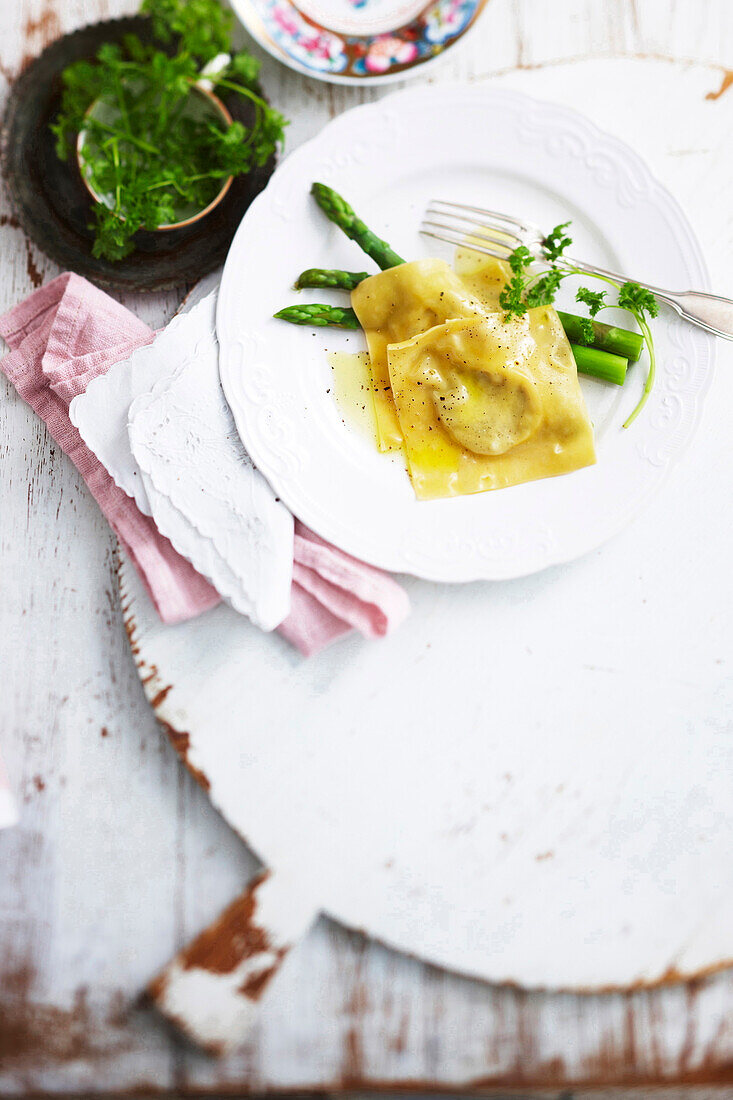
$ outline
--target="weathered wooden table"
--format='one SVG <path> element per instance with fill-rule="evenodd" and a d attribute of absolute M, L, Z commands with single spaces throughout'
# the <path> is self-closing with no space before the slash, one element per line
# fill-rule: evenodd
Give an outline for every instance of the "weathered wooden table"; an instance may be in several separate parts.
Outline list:
<path fill-rule="evenodd" d="M 20 826 L 0 834 L 0 1094 L 327 1089 L 374 1087 L 566 1089 L 570 1086 L 733 1082 L 733 974 L 725 970 L 682 986 L 588 997 L 498 989 L 455 977 L 395 954 L 323 920 L 291 956 L 246 1048 L 226 1061 L 211 1060 L 190 1049 L 138 1000 L 139 991 L 156 971 L 239 892 L 254 870 L 254 859 L 216 814 L 161 735 L 138 682 L 117 606 L 114 541 L 71 464 L 51 444 L 43 428 L 4 382 L 0 416 L 2 477 L 0 503 L 0 742 L 23 811 Z M 705 100 L 722 126 L 732 124 L 723 96 L 733 80 L 733 4 L 726 0 L 491 0 L 479 30 L 431 78 L 499 79 L 534 94 L 549 94 L 542 74 L 551 72 L 556 98 L 572 96 L 571 62 L 583 63 L 588 86 L 607 60 L 588 67 L 587 58 L 646 58 L 637 111 L 651 130 L 659 128 L 660 88 L 673 80 L 697 111 Z M 14 74 L 52 38 L 85 22 L 134 10 L 135 0 L 6 0 L 0 7 L 0 73 L 4 95 Z M 273 99 L 292 119 L 290 148 L 315 133 L 330 116 L 377 93 L 309 83 L 265 58 L 264 79 Z M 0 309 L 5 309 L 57 272 L 25 239 L 0 196 Z M 731 216 L 715 236 L 702 211 L 695 219 L 721 292 L 733 234 Z M 721 189 L 730 186 L 730 159 L 706 154 L 702 131 L 697 146 L 667 148 L 696 171 L 719 171 Z M 155 326 L 173 314 L 177 295 L 132 297 L 126 303 Z M 619 80 L 634 79 L 631 66 L 618 70 Z M 604 124 L 612 126 L 613 104 L 607 103 Z"/>

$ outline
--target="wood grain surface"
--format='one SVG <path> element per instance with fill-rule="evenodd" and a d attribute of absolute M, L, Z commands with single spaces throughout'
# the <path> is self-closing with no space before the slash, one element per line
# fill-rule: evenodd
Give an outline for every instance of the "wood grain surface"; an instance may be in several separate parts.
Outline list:
<path fill-rule="evenodd" d="M 52 1093 L 171 1091 L 227 1092 L 375 1087 L 564 1089 L 579 1084 L 733 1083 L 733 976 L 729 971 L 655 991 L 585 997 L 496 989 L 449 975 L 391 952 L 324 920 L 289 958 L 246 1048 L 225 1061 L 211 1060 L 184 1045 L 138 998 L 147 981 L 240 892 L 257 868 L 254 860 L 216 814 L 160 732 L 141 690 L 122 626 L 116 595 L 114 542 L 76 472 L 4 380 L 0 405 L 0 615 L 0 744 L 21 808 L 21 825 L 0 834 L 0 1096 Z M 617 55 L 674 58 L 704 62 L 706 95 L 724 97 L 733 79 L 733 5 L 727 0 L 491 0 L 478 31 L 434 72 L 434 79 L 481 79 L 500 72 L 519 73 L 566 60 Z M 54 37 L 86 22 L 135 10 L 135 0 L 13 0 L 0 5 L 0 95 L 25 62 Z M 266 58 L 263 77 L 271 97 L 292 119 L 290 148 L 312 135 L 334 114 L 379 93 L 310 83 Z M 4 195 L 0 195 L 0 311 L 58 273 L 18 230 Z M 160 326 L 177 307 L 176 296 L 137 296 L 124 300 L 149 323 Z"/>

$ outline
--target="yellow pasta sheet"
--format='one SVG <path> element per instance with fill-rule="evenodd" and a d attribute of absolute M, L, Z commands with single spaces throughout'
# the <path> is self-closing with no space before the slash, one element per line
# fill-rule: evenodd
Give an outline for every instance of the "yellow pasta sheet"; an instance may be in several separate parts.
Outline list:
<path fill-rule="evenodd" d="M 402 445 L 402 436 L 391 392 L 387 353 L 388 345 L 401 342 L 449 319 L 482 315 L 484 311 L 480 301 L 468 292 L 460 278 L 446 262 L 438 259 L 426 259 L 404 264 L 369 277 L 356 287 L 351 296 L 352 305 L 365 332 L 369 349 L 374 389 L 374 399 L 380 451 L 398 450 Z"/>

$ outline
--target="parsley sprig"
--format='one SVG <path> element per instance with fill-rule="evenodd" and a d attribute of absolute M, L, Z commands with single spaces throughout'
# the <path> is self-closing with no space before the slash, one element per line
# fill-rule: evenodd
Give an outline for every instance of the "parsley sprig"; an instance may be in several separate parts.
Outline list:
<path fill-rule="evenodd" d="M 500 304 L 507 318 L 523 315 L 530 308 L 552 304 L 563 280 L 574 275 L 586 276 L 590 274 L 565 261 L 564 253 L 573 240 L 566 232 L 571 223 L 567 222 L 555 227 L 543 241 L 544 265 L 540 270 L 529 271 L 535 264 L 535 258 L 525 246 L 520 246 L 509 255 L 508 262 L 512 273 L 500 296 Z M 649 364 L 643 393 L 637 405 L 624 423 L 625 428 L 630 426 L 642 410 L 653 387 L 656 370 L 656 361 L 653 337 L 649 321 L 658 315 L 658 304 L 653 294 L 635 282 L 620 283 L 610 277 L 592 274 L 592 277 L 607 283 L 617 291 L 616 303 L 607 301 L 608 290 L 595 291 L 583 286 L 576 291 L 576 301 L 587 306 L 590 317 L 582 319 L 581 332 L 586 344 L 593 343 L 594 330 L 592 320 L 602 310 L 616 305 L 632 314 L 643 336 L 649 359 Z"/>
<path fill-rule="evenodd" d="M 94 61 L 78 61 L 64 69 L 61 110 L 52 125 L 58 157 L 66 160 L 82 130 L 85 135 L 82 158 L 85 174 L 95 193 L 104 199 L 93 206 L 93 255 L 115 261 L 134 251 L 134 235 L 142 228 L 153 229 L 179 220 L 182 211 L 189 215 L 210 205 L 229 176 L 241 175 L 265 164 L 282 142 L 286 119 L 263 99 L 258 79 L 260 62 L 245 51 L 231 54 L 233 15 L 216 0 L 143 0 L 141 12 L 151 17 L 154 45 L 146 44 L 136 35 L 126 35 L 122 43 L 107 43 L 100 48 Z M 254 104 L 254 119 L 251 127 L 191 109 L 196 86 L 203 77 L 216 89 L 237 93 Z M 102 109 L 86 114 L 98 100 Z"/>

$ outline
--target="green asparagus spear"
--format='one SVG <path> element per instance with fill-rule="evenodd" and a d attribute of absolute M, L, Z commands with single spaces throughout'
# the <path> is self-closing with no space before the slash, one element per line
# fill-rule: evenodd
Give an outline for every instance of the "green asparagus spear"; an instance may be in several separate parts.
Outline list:
<path fill-rule="evenodd" d="M 643 335 L 619 327 L 607 325 L 594 319 L 589 319 L 593 329 L 593 338 L 589 343 L 592 347 L 618 355 L 632 362 L 637 361 L 644 346 Z M 588 324 L 588 319 L 558 310 L 558 315 L 570 342 L 581 345 L 588 342 L 584 340 L 583 326 Z"/>
<path fill-rule="evenodd" d="M 313 304 L 293 305 L 285 308 L 277 312 L 274 317 L 295 324 L 316 327 L 328 326 L 349 329 L 356 329 L 360 327 L 358 319 L 353 309 L 323 304 Z"/>
<path fill-rule="evenodd" d="M 383 270 L 400 265 L 405 262 L 401 257 L 392 250 L 388 243 L 379 238 L 360 220 L 347 202 L 336 192 L 325 184 L 314 182 L 311 191 L 317 203 L 329 219 L 342 229 L 345 234 L 359 245 L 377 264 Z"/>
<path fill-rule="evenodd" d="M 353 272 L 338 270 L 311 268 L 301 273 L 293 286 L 297 290 L 308 288 L 333 288 L 351 291 L 361 282 L 368 277 L 368 272 Z"/>
<path fill-rule="evenodd" d="M 626 358 L 592 347 L 570 344 L 578 371 L 592 377 L 619 385 L 624 384 L 628 362 Z"/>

